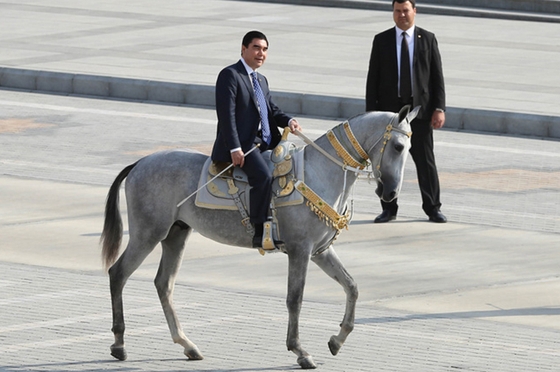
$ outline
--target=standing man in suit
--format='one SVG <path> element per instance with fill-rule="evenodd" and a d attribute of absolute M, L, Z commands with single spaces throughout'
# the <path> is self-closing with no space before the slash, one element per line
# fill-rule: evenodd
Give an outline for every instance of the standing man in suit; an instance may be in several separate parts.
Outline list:
<path fill-rule="evenodd" d="M 263 224 L 268 219 L 268 211 L 271 198 L 272 173 L 269 169 L 261 153 L 268 149 L 272 149 L 279 143 L 281 136 L 278 128 L 288 126 L 292 132 L 302 129 L 297 120 L 285 114 L 274 104 L 270 95 L 267 79 L 255 71 L 265 63 L 268 50 L 268 41 L 265 35 L 258 31 L 250 31 L 243 37 L 241 49 L 241 58 L 238 62 L 223 69 L 218 76 L 216 86 L 216 108 L 218 121 L 217 136 L 213 148 L 211 157 L 214 162 L 232 162 L 234 166 L 241 166 L 248 177 L 250 188 L 250 221 L 255 227 L 255 234 L 253 238 L 253 247 L 262 248 Z M 260 145 L 259 149 L 247 154 L 255 145 Z"/>
<path fill-rule="evenodd" d="M 447 219 L 441 212 L 440 192 L 439 181 L 433 149 L 433 129 L 440 129 L 445 123 L 445 90 L 441 59 L 435 35 L 415 25 L 416 0 L 392 0 L 393 16 L 396 26 L 375 36 L 371 54 L 366 86 L 366 111 L 387 111 L 398 112 L 404 105 L 421 106 L 418 116 L 412 121 L 411 154 L 416 166 L 419 185 L 423 202 L 422 207 L 431 222 L 445 223 Z M 381 202 L 383 211 L 373 222 L 382 223 L 396 219 L 398 207 L 396 199 L 391 202 Z"/>

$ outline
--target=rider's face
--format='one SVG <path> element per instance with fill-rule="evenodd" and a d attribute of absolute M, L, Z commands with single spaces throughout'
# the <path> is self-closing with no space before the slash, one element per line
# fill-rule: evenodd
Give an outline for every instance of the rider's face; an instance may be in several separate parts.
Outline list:
<path fill-rule="evenodd" d="M 248 47 L 242 46 L 242 51 L 241 53 L 242 57 L 249 67 L 250 66 L 254 70 L 262 66 L 266 60 L 268 48 L 268 44 L 266 40 L 262 39 L 254 38 L 251 42 Z"/>

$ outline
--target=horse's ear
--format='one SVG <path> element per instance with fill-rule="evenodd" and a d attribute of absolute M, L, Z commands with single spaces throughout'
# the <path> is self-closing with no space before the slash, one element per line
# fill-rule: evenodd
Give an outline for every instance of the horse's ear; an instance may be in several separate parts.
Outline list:
<path fill-rule="evenodd" d="M 413 120 L 414 120 L 420 110 L 421 106 L 416 106 L 406 117 L 406 118 L 409 123 Z"/>
<path fill-rule="evenodd" d="M 404 105 L 399 112 L 398 117 L 399 115 L 398 123 L 400 123 L 406 118 L 409 113 L 411 106 L 409 105 Z"/>

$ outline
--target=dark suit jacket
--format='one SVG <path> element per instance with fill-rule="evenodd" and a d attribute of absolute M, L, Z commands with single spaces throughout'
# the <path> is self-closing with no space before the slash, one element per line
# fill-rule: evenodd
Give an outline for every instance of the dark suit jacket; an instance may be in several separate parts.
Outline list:
<path fill-rule="evenodd" d="M 429 120 L 433 112 L 437 108 L 445 109 L 445 90 L 441 59 L 436 38 L 434 34 L 416 26 L 415 31 L 415 40 L 413 62 L 413 108 L 419 105 L 422 107 L 416 119 Z M 396 40 L 396 32 L 394 27 L 375 36 L 370 59 L 366 88 L 366 111 L 388 111 L 397 112 L 401 109 L 398 94 L 398 70 Z"/>
<path fill-rule="evenodd" d="M 245 153 L 251 149 L 258 140 L 258 131 L 260 120 L 257 98 L 254 93 L 251 80 L 242 62 L 238 62 L 223 69 L 219 74 L 216 85 L 216 108 L 218 119 L 217 135 L 212 152 L 212 159 L 216 161 L 231 162 L 231 157 L 230 149 L 241 148 Z M 269 148 L 275 147 L 282 137 L 277 127 L 286 127 L 292 117 L 285 114 L 272 102 L 267 81 L 263 75 L 258 74 L 260 84 L 267 102 L 268 115 L 272 138 Z"/>

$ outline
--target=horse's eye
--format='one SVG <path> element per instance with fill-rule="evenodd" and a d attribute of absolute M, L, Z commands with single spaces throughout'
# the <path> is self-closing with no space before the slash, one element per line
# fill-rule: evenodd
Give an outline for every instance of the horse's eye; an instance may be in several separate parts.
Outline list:
<path fill-rule="evenodd" d="M 396 144 L 394 147 L 396 151 L 400 153 L 401 152 L 404 150 L 404 145 L 400 144 Z"/>

